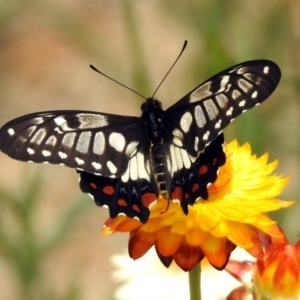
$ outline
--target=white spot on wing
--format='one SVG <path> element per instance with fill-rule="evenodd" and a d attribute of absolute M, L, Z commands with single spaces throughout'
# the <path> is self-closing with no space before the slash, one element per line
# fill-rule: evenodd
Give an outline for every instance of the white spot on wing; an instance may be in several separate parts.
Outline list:
<path fill-rule="evenodd" d="M 207 121 L 204 114 L 203 115 L 203 111 L 200 105 L 197 105 L 195 108 L 194 115 L 195 113 L 195 119 L 198 127 L 201 128 L 205 126 L 203 125 L 205 125 Z"/>
<path fill-rule="evenodd" d="M 183 162 L 185 168 L 189 169 L 191 166 L 191 162 L 190 157 L 185 149 L 181 149 L 181 155 Z"/>
<path fill-rule="evenodd" d="M 230 107 L 226 112 L 226 114 L 227 116 L 231 116 L 233 111 L 233 107 Z"/>
<path fill-rule="evenodd" d="M 263 73 L 268 74 L 269 73 L 269 69 L 270 69 L 267 65 L 265 68 L 264 66 Z"/>
<path fill-rule="evenodd" d="M 78 165 L 83 165 L 84 164 L 84 160 L 81 159 L 77 157 L 75 157 L 75 161 L 76 161 Z"/>
<path fill-rule="evenodd" d="M 241 94 L 239 90 L 235 89 L 233 89 L 232 94 L 232 98 L 235 99 L 236 99 L 241 96 Z"/>
<path fill-rule="evenodd" d="M 221 109 L 222 108 L 226 107 L 226 106 L 228 102 L 228 98 L 222 93 L 220 94 L 215 95 L 215 98 L 217 102 Z"/>
<path fill-rule="evenodd" d="M 149 166 L 145 165 L 145 158 L 143 154 L 139 152 L 136 156 L 137 157 L 138 173 L 138 177 L 150 180 L 149 176 L 146 170 L 149 168 L 147 167 Z"/>
<path fill-rule="evenodd" d="M 130 178 L 131 180 L 144 179 L 150 180 L 148 172 L 150 171 L 149 168 L 149 163 L 147 160 L 145 163 L 145 158 L 143 154 L 139 152 L 138 151 L 137 155 L 131 158 L 128 164 L 127 170 L 125 172 L 121 177 L 122 181 L 127 182 Z"/>
<path fill-rule="evenodd" d="M 80 134 L 76 144 L 76 150 L 82 153 L 87 153 L 89 149 L 90 142 L 91 136 L 91 132 L 89 131 L 85 131 Z"/>
<path fill-rule="evenodd" d="M 202 85 L 191 93 L 190 96 L 190 101 L 191 103 L 196 102 L 204 98 L 208 97 L 212 95 L 211 88 L 211 82 L 208 82 L 203 85 Z"/>
<path fill-rule="evenodd" d="M 182 130 L 186 133 L 188 132 L 192 123 L 192 116 L 190 112 L 187 112 L 181 117 L 180 122 L 180 126 Z"/>
<path fill-rule="evenodd" d="M 100 170 L 102 168 L 101 164 L 96 162 L 92 162 L 92 166 L 97 170 Z"/>
<path fill-rule="evenodd" d="M 258 91 L 254 91 L 251 96 L 251 98 L 256 98 L 258 93 L 256 92 Z"/>
<path fill-rule="evenodd" d="M 221 128 L 222 119 L 219 119 L 217 123 L 215 125 L 216 130 L 217 129 Z"/>
<path fill-rule="evenodd" d="M 207 113 L 210 120 L 214 120 L 217 116 L 219 113 L 218 109 L 215 104 L 211 99 L 209 99 L 204 102 L 205 109 Z"/>
<path fill-rule="evenodd" d="M 172 135 L 176 137 L 177 137 L 182 140 L 183 139 L 183 135 L 182 131 L 178 130 L 180 129 L 175 129 L 174 131 L 173 129 Z"/>
<path fill-rule="evenodd" d="M 53 135 L 52 135 L 47 139 L 46 144 L 49 145 L 55 146 L 56 142 L 57 142 L 57 138 Z"/>
<path fill-rule="evenodd" d="M 240 79 L 236 82 L 238 82 L 238 86 L 240 87 L 243 92 L 248 93 L 250 89 L 254 88 L 252 87 L 254 86 L 247 81 L 243 79 Z"/>
<path fill-rule="evenodd" d="M 136 148 L 138 144 L 138 142 L 137 141 L 133 141 L 131 142 L 127 145 L 125 150 L 125 154 L 130 157 L 131 156 L 133 156 L 136 152 Z"/>
<path fill-rule="evenodd" d="M 171 169 L 171 175 L 172 175 L 177 171 L 183 169 L 181 168 L 185 168 L 189 169 L 190 168 L 192 163 L 195 162 L 196 158 L 189 155 L 185 149 L 179 148 L 173 145 L 170 146 L 169 156 L 167 159 L 167 164 L 170 171 Z"/>
<path fill-rule="evenodd" d="M 196 136 L 194 142 L 194 148 L 197 153 L 199 149 L 199 138 L 200 137 Z"/>
<path fill-rule="evenodd" d="M 72 148 L 73 145 L 75 140 L 76 134 L 75 132 L 71 132 L 73 133 L 69 133 L 65 134 L 62 140 L 62 144 L 67 147 L 70 148 Z"/>
<path fill-rule="evenodd" d="M 93 153 L 98 155 L 102 155 L 104 151 L 105 145 L 105 138 L 103 132 L 97 132 L 94 139 L 93 148 Z"/>
<path fill-rule="evenodd" d="M 27 148 L 27 152 L 31 155 L 32 155 L 36 152 L 31 148 Z"/>
<path fill-rule="evenodd" d="M 60 126 L 66 123 L 66 121 L 64 117 L 63 116 L 59 116 L 55 118 L 54 117 L 54 122 L 59 126 Z"/>
<path fill-rule="evenodd" d="M 42 117 L 37 117 L 33 119 L 32 118 L 32 122 L 35 124 L 40 124 L 44 122 L 44 118 Z M 51 116 L 50 114 L 49 117 Z"/>
<path fill-rule="evenodd" d="M 86 129 L 103 127 L 107 125 L 108 125 L 107 118 L 106 116 L 98 114 L 82 113 L 83 114 L 78 114 L 77 117 L 80 123 L 79 129 Z"/>
<path fill-rule="evenodd" d="M 51 152 L 47 150 L 43 150 L 42 153 L 43 156 L 46 157 L 50 156 L 51 154 Z"/>
<path fill-rule="evenodd" d="M 243 100 L 241 101 L 240 101 L 238 105 L 241 107 L 245 106 L 246 102 L 247 101 Z"/>
<path fill-rule="evenodd" d="M 223 76 L 221 81 L 220 83 L 220 87 L 218 91 L 215 93 L 219 93 L 225 90 L 225 88 L 229 81 L 230 76 L 228 75 L 224 76 Z"/>
<path fill-rule="evenodd" d="M 62 131 L 61 131 L 59 127 L 55 127 L 54 130 L 55 131 L 60 134 L 64 132 Z"/>
<path fill-rule="evenodd" d="M 111 147 L 112 147 L 119 152 L 122 152 L 124 150 L 125 144 L 125 139 L 123 135 L 119 133 L 114 132 L 109 135 L 109 143 Z"/>
<path fill-rule="evenodd" d="M 15 133 L 14 129 L 11 128 L 10 127 L 7 131 L 10 136 L 13 136 Z"/>
<path fill-rule="evenodd" d="M 181 141 L 178 137 L 174 136 L 173 138 L 173 142 L 176 146 L 180 147 L 184 146 L 183 145 L 182 139 Z"/>
<path fill-rule="evenodd" d="M 67 154 L 61 151 L 58 152 L 59 157 L 63 159 L 67 158 Z"/>
<path fill-rule="evenodd" d="M 128 182 L 129 178 L 129 174 L 130 166 L 131 162 L 130 161 L 126 170 L 121 177 L 121 180 L 124 182 Z"/>
<path fill-rule="evenodd" d="M 206 140 L 204 141 L 208 140 L 210 133 L 210 131 L 206 131 L 206 132 L 203 136 L 203 140 Z"/>
<path fill-rule="evenodd" d="M 40 128 L 33 136 L 30 141 L 33 143 L 40 144 L 41 144 L 41 143 L 45 137 L 46 135 L 46 130 L 44 128 Z"/>
<path fill-rule="evenodd" d="M 116 167 L 111 161 L 107 161 L 107 166 L 109 170 L 112 174 L 115 174 L 117 172 L 117 168 Z"/>

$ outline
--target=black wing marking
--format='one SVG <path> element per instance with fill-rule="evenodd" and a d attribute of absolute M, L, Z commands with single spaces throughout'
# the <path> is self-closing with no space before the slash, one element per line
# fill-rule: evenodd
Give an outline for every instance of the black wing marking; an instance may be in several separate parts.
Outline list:
<path fill-rule="evenodd" d="M 168 125 L 172 130 L 174 138 L 181 145 L 193 156 L 197 156 L 210 142 L 214 140 L 231 121 L 237 116 L 249 109 L 261 103 L 269 97 L 278 85 L 281 75 L 279 67 L 273 62 L 266 60 L 257 60 L 255 61 L 248 61 L 232 67 L 212 77 L 196 88 L 166 110 L 165 114 Z"/>
<path fill-rule="evenodd" d="M 123 214 L 131 218 L 138 218 L 141 222 L 145 223 L 148 219 L 150 213 L 149 206 L 156 201 L 159 193 L 153 174 L 151 173 L 149 155 L 142 152 L 139 152 L 130 159 L 126 170 L 120 178 L 109 178 L 88 173 L 81 171 L 77 171 L 80 175 L 80 187 L 82 191 L 91 195 L 95 201 L 97 205 L 109 207 L 110 218 L 114 218 L 118 215 Z"/>
<path fill-rule="evenodd" d="M 87 172 L 93 173 L 108 177 L 119 177 L 124 173 L 127 167 L 129 159 L 136 154 L 141 146 L 140 142 L 145 136 L 143 127 L 139 118 L 91 112 L 79 111 L 51 111 L 31 114 L 12 120 L 3 126 L 0 130 L 0 149 L 12 158 L 23 161 L 31 161 L 39 163 L 46 162 L 57 164 L 61 164 L 75 168 L 79 168 Z"/>

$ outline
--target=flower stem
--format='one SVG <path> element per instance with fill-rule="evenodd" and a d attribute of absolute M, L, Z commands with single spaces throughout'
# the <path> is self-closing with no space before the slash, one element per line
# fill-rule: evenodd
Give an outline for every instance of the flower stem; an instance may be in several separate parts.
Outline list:
<path fill-rule="evenodd" d="M 200 263 L 199 263 L 195 265 L 195 267 L 191 270 L 189 272 L 189 282 L 190 296 L 190 300 L 201 300 L 201 270 Z"/>

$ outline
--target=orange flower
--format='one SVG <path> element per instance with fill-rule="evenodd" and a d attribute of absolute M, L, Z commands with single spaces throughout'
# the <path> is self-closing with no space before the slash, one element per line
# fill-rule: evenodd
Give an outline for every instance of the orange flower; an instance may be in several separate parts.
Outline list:
<path fill-rule="evenodd" d="M 292 300 L 300 299 L 300 237 L 295 245 L 289 244 L 285 237 L 284 237 L 273 242 L 272 245 L 266 248 L 266 252 L 263 260 L 257 261 L 254 271 L 253 280 L 257 292 L 265 299 L 282 299 L 287 299 Z"/>
<path fill-rule="evenodd" d="M 280 237 L 282 234 L 274 222 L 267 216 L 266 212 L 290 206 L 293 202 L 288 202 L 273 198 L 281 193 L 288 180 L 277 175 L 272 174 L 278 162 L 267 163 L 268 155 L 266 154 L 259 158 L 251 154 L 250 144 L 245 144 L 240 148 L 235 140 L 225 146 L 226 164 L 220 168 L 216 182 L 209 187 L 209 196 L 208 200 L 199 199 L 193 206 L 189 207 L 188 216 L 183 213 L 179 203 L 171 202 L 166 211 L 166 199 L 160 196 L 155 204 L 150 207 L 150 216 L 147 223 L 143 224 L 136 220 L 121 216 L 106 221 L 102 233 L 107 234 L 117 232 L 130 232 L 129 249 L 129 255 L 134 259 L 141 258 L 153 245 L 163 264 L 168 267 L 173 260 L 185 271 L 190 270 L 205 257 L 216 269 L 223 269 L 226 265 L 232 250 L 237 246 L 244 248 L 258 259 L 263 257 L 263 244 L 269 244 L 271 237 Z"/>
<path fill-rule="evenodd" d="M 282 238 L 273 239 L 272 244 L 266 247 L 264 257 L 262 260 L 257 260 L 257 263 L 246 261 L 241 262 L 235 261 L 229 261 L 225 269 L 235 278 L 240 281 L 244 285 L 235 289 L 227 296 L 227 300 L 261 299 L 268 300 L 296 300 L 300 299 L 300 237 L 295 246 L 288 243 L 283 233 Z"/>

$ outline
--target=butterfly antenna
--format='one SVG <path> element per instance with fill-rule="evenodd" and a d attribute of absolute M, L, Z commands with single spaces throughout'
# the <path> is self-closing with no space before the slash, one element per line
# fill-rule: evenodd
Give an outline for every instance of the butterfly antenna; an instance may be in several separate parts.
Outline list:
<path fill-rule="evenodd" d="M 129 90 L 138 95 L 144 99 L 146 100 L 148 99 L 136 91 L 129 87 L 114 79 L 102 72 L 92 65 L 90 65 L 90 68 L 96 72 L 111 80 L 116 83 L 120 85 Z"/>
<path fill-rule="evenodd" d="M 178 56 L 175 61 L 172 65 L 169 70 L 161 81 L 160 83 L 154 92 L 152 96 L 153 99 L 154 97 L 154 96 L 166 78 L 177 62 L 185 49 L 187 45 L 188 41 L 186 40 L 185 40 L 182 48 Z"/>

